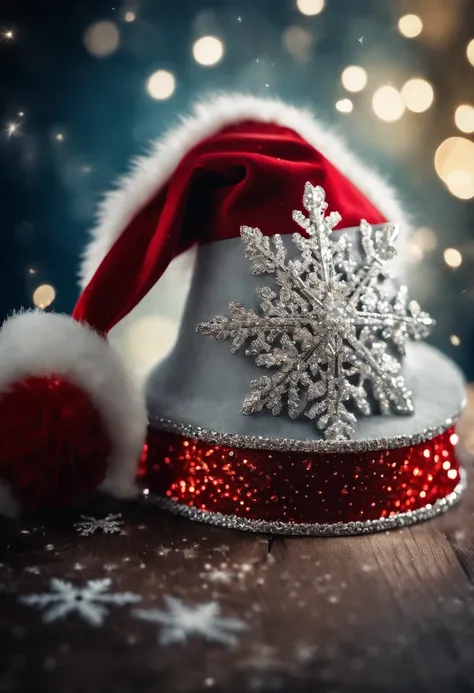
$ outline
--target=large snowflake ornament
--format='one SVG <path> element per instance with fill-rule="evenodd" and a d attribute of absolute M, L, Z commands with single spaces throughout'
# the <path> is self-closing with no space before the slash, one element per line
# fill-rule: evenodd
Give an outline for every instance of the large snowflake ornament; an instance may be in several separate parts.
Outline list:
<path fill-rule="evenodd" d="M 309 237 L 294 233 L 293 242 L 300 253 L 299 259 L 290 260 L 280 235 L 264 236 L 258 228 L 242 227 L 241 234 L 246 256 L 251 262 L 252 275 L 274 274 L 277 291 L 267 286 L 256 290 L 261 312 L 249 309 L 236 302 L 230 303 L 228 315 L 218 315 L 210 322 L 200 323 L 198 331 L 219 341 L 232 340 L 230 348 L 235 354 L 247 341 L 246 355 L 254 357 L 257 365 L 274 371 L 250 383 L 250 390 L 243 403 L 243 414 L 253 414 L 267 408 L 276 416 L 286 407 L 290 418 L 295 419 L 303 413 L 315 422 L 327 440 L 349 439 L 357 421 L 354 409 L 367 416 L 372 413 L 369 395 L 378 403 L 381 413 L 412 414 L 413 408 L 412 397 L 402 378 L 400 360 L 408 340 L 421 340 L 429 334 L 434 321 L 413 301 L 409 301 L 406 286 L 401 286 L 393 298 L 388 294 L 385 265 L 395 254 L 396 227 L 389 225 L 374 229 L 363 219 L 360 225 L 362 259 L 359 263 L 354 259 L 351 242 L 345 233 L 331 234 L 342 217 L 335 211 L 326 216 L 327 206 L 324 189 L 306 183 L 303 204 L 309 216 L 299 211 L 293 211 L 293 218 Z"/>
<path fill-rule="evenodd" d="M 140 596 L 130 592 L 112 593 L 108 591 L 112 581 L 108 578 L 88 581 L 84 587 L 77 587 L 72 583 L 54 577 L 51 581 L 51 592 L 43 594 L 33 594 L 20 597 L 21 603 L 44 610 L 42 620 L 46 623 L 62 620 L 71 613 L 75 613 L 81 618 L 93 626 L 99 626 L 103 624 L 105 618 L 108 614 L 110 604 L 119 606 L 136 603 L 141 600 Z"/>

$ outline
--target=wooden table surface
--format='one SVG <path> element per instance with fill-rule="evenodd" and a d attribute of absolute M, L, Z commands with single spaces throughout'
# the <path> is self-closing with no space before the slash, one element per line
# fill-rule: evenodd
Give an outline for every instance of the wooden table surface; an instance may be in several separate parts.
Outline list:
<path fill-rule="evenodd" d="M 79 520 L 77 512 L 14 523 L 1 522 L 0 587 L 0 690 L 27 693 L 151 693 L 210 691 L 305 691 L 334 693 L 348 691 L 420 691 L 474 692 L 474 487 L 470 485 L 460 504 L 445 515 L 413 527 L 368 536 L 329 539 L 269 537 L 210 527 L 168 515 L 150 505 L 122 504 L 101 500 L 81 510 L 97 518 L 112 512 L 122 513 L 121 533 L 80 536 L 73 524 Z M 180 599 L 186 607 L 216 601 L 223 619 L 238 619 L 247 630 L 233 632 L 236 642 L 232 647 L 194 634 L 180 644 L 160 644 L 159 638 L 170 633 L 166 626 L 137 619 L 134 610 L 154 608 L 169 614 L 164 595 Z M 58 578 L 83 588 L 89 580 L 110 579 L 102 593 L 133 593 L 141 603 L 105 604 L 102 625 L 93 625 L 76 613 L 48 623 L 43 620 L 53 606 L 22 603 L 26 595 L 51 593 L 50 578 Z M 472 396 L 460 430 L 462 456 L 474 456 L 474 400 Z"/>

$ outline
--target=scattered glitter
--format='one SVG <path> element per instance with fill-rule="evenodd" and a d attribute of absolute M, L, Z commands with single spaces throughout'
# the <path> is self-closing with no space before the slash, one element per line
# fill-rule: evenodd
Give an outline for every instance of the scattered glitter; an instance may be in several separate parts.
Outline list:
<path fill-rule="evenodd" d="M 39 575 L 41 572 L 39 567 L 37 566 L 28 566 L 30 567 L 25 567 L 24 570 L 26 572 L 35 575 Z"/>
<path fill-rule="evenodd" d="M 200 574 L 200 577 L 213 583 L 219 583 L 228 584 L 232 581 L 233 574 L 231 571 L 224 569 L 211 568 L 210 564 L 205 566 L 207 572 Z"/>
<path fill-rule="evenodd" d="M 295 651 L 295 655 L 298 662 L 305 664 L 312 660 L 315 656 L 318 650 L 318 647 L 304 642 L 300 642 L 296 644 Z"/>

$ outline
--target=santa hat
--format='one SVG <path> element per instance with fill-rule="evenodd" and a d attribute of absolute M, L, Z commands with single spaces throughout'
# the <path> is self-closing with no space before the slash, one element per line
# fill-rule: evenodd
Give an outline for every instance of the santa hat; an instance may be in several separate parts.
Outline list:
<path fill-rule="evenodd" d="M 151 155 L 136 161 L 134 170 L 103 203 L 98 224 L 81 266 L 82 292 L 72 317 L 29 312 L 7 320 L 0 334 L 0 491 L 1 511 L 68 503 L 98 485 L 119 497 L 131 494 L 149 417 L 148 457 L 139 472 L 159 504 L 191 518 L 244 529 L 319 534 L 365 531 L 412 522 L 445 509 L 459 496 L 463 484 L 454 451 L 453 425 L 463 403 L 463 380 L 454 365 L 433 348 L 420 344 L 408 350 L 404 361 L 391 352 L 409 337 L 423 337 L 431 321 L 386 279 L 385 294 L 376 291 L 383 277 L 377 266 L 392 253 L 393 224 L 398 224 L 401 264 L 408 223 L 391 189 L 307 113 L 278 102 L 242 96 L 229 96 L 207 101 L 155 146 Z M 307 345 L 323 330 L 329 315 L 360 338 L 361 322 L 344 316 L 350 275 L 373 253 L 374 272 L 357 290 L 365 314 L 393 310 L 396 326 L 386 324 L 377 341 L 369 322 L 361 338 L 379 353 L 379 376 L 386 368 L 397 394 L 387 394 L 381 380 L 362 377 L 356 387 L 346 367 L 347 383 L 340 403 L 345 413 L 336 427 L 320 415 L 317 428 L 306 416 L 310 402 L 321 396 L 321 379 L 342 387 L 341 376 L 312 366 L 294 390 L 277 387 L 277 395 L 262 398 L 261 366 L 280 369 L 297 350 L 305 352 L 305 367 L 317 349 Z M 131 311 L 155 285 L 173 258 L 197 243 L 198 260 L 178 342 L 171 355 L 150 375 L 145 404 L 106 337 L 110 330 Z M 263 335 L 250 344 L 249 314 L 256 317 L 259 303 L 266 317 L 281 310 L 297 315 L 316 306 L 311 325 Z M 303 240 L 314 232 L 326 233 L 336 225 L 340 240 L 331 273 L 334 291 L 324 288 L 317 264 L 324 263 L 320 251 Z M 253 260 L 254 275 L 277 271 L 264 253 L 291 254 L 291 235 L 298 229 L 293 218 L 304 228 L 294 242 L 306 261 L 278 270 L 274 292 L 248 274 L 248 259 Z M 313 288 L 308 299 L 291 292 L 284 295 L 284 276 L 297 276 Z M 342 404 L 352 396 L 364 414 L 375 413 L 361 418 Z M 221 328 L 241 316 L 240 332 Z M 361 362 L 345 353 L 344 360 L 357 370 Z M 233 337 L 232 350 L 217 342 Z M 412 416 L 381 415 L 393 409 Z M 308 221 L 301 212 L 303 192 Z M 329 404 L 319 406 L 319 416 Z"/>

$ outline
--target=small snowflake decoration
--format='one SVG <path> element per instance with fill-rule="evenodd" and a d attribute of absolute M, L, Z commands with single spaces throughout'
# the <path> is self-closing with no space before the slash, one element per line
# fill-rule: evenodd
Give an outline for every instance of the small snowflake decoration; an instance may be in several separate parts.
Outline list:
<path fill-rule="evenodd" d="M 220 608 L 217 602 L 209 602 L 191 606 L 184 604 L 182 600 L 166 595 L 164 599 L 167 609 L 163 611 L 156 609 L 143 609 L 135 610 L 134 614 L 139 619 L 153 623 L 157 623 L 163 626 L 159 636 L 159 644 L 164 646 L 176 643 L 184 643 L 190 635 L 198 635 L 209 641 L 231 646 L 237 644 L 237 634 L 248 628 L 241 620 L 234 618 L 225 618 L 220 615 Z"/>
<path fill-rule="evenodd" d="M 370 415 L 369 391 L 378 403 L 381 413 L 412 414 L 414 409 L 411 395 L 400 373 L 402 364 L 395 354 L 404 355 L 407 340 L 421 340 L 429 334 L 434 321 L 413 301 L 409 302 L 406 287 L 402 285 L 393 299 L 387 293 L 382 280 L 388 276 L 383 267 L 396 253 L 393 243 L 396 236 L 396 228 L 388 224 L 375 230 L 363 219 L 360 226 L 363 259 L 358 266 L 351 254 L 351 244 L 345 234 L 331 234 L 341 218 L 336 211 L 326 216 L 325 190 L 306 183 L 303 204 L 309 216 L 294 210 L 293 218 L 309 237 L 294 233 L 292 242 L 300 252 L 299 260 L 287 260 L 287 251 L 280 235 L 265 237 L 259 229 L 243 226 L 240 230 L 246 256 L 251 262 L 252 275 L 274 274 L 278 293 L 269 287 L 257 289 L 261 313 L 232 301 L 227 316 L 218 315 L 210 322 L 199 324 L 198 331 L 219 341 L 232 340 L 230 348 L 234 354 L 250 339 L 245 354 L 254 357 L 258 366 L 275 369 L 273 375 L 265 375 L 250 383 L 250 391 L 243 403 L 243 413 L 249 416 L 266 408 L 279 416 L 284 406 L 294 420 L 302 413 L 313 420 L 328 440 L 348 439 L 352 436 L 357 419 L 348 406 L 349 401 L 364 415 Z"/>
<path fill-rule="evenodd" d="M 109 612 L 109 605 L 121 606 L 136 603 L 141 600 L 140 596 L 130 592 L 118 593 L 107 592 L 111 584 L 111 579 L 101 579 L 88 581 L 84 587 L 77 587 L 71 583 L 54 577 L 51 581 L 51 592 L 44 594 L 34 594 L 21 597 L 19 601 L 26 605 L 44 609 L 42 620 L 46 623 L 61 620 L 73 612 L 91 625 L 96 627 L 102 625 Z"/>
<path fill-rule="evenodd" d="M 96 531 L 100 530 L 105 534 L 119 533 L 123 524 L 122 515 L 120 514 L 110 514 L 102 519 L 97 519 L 91 516 L 81 515 L 81 521 L 74 524 L 74 527 L 81 536 L 92 536 Z"/>

